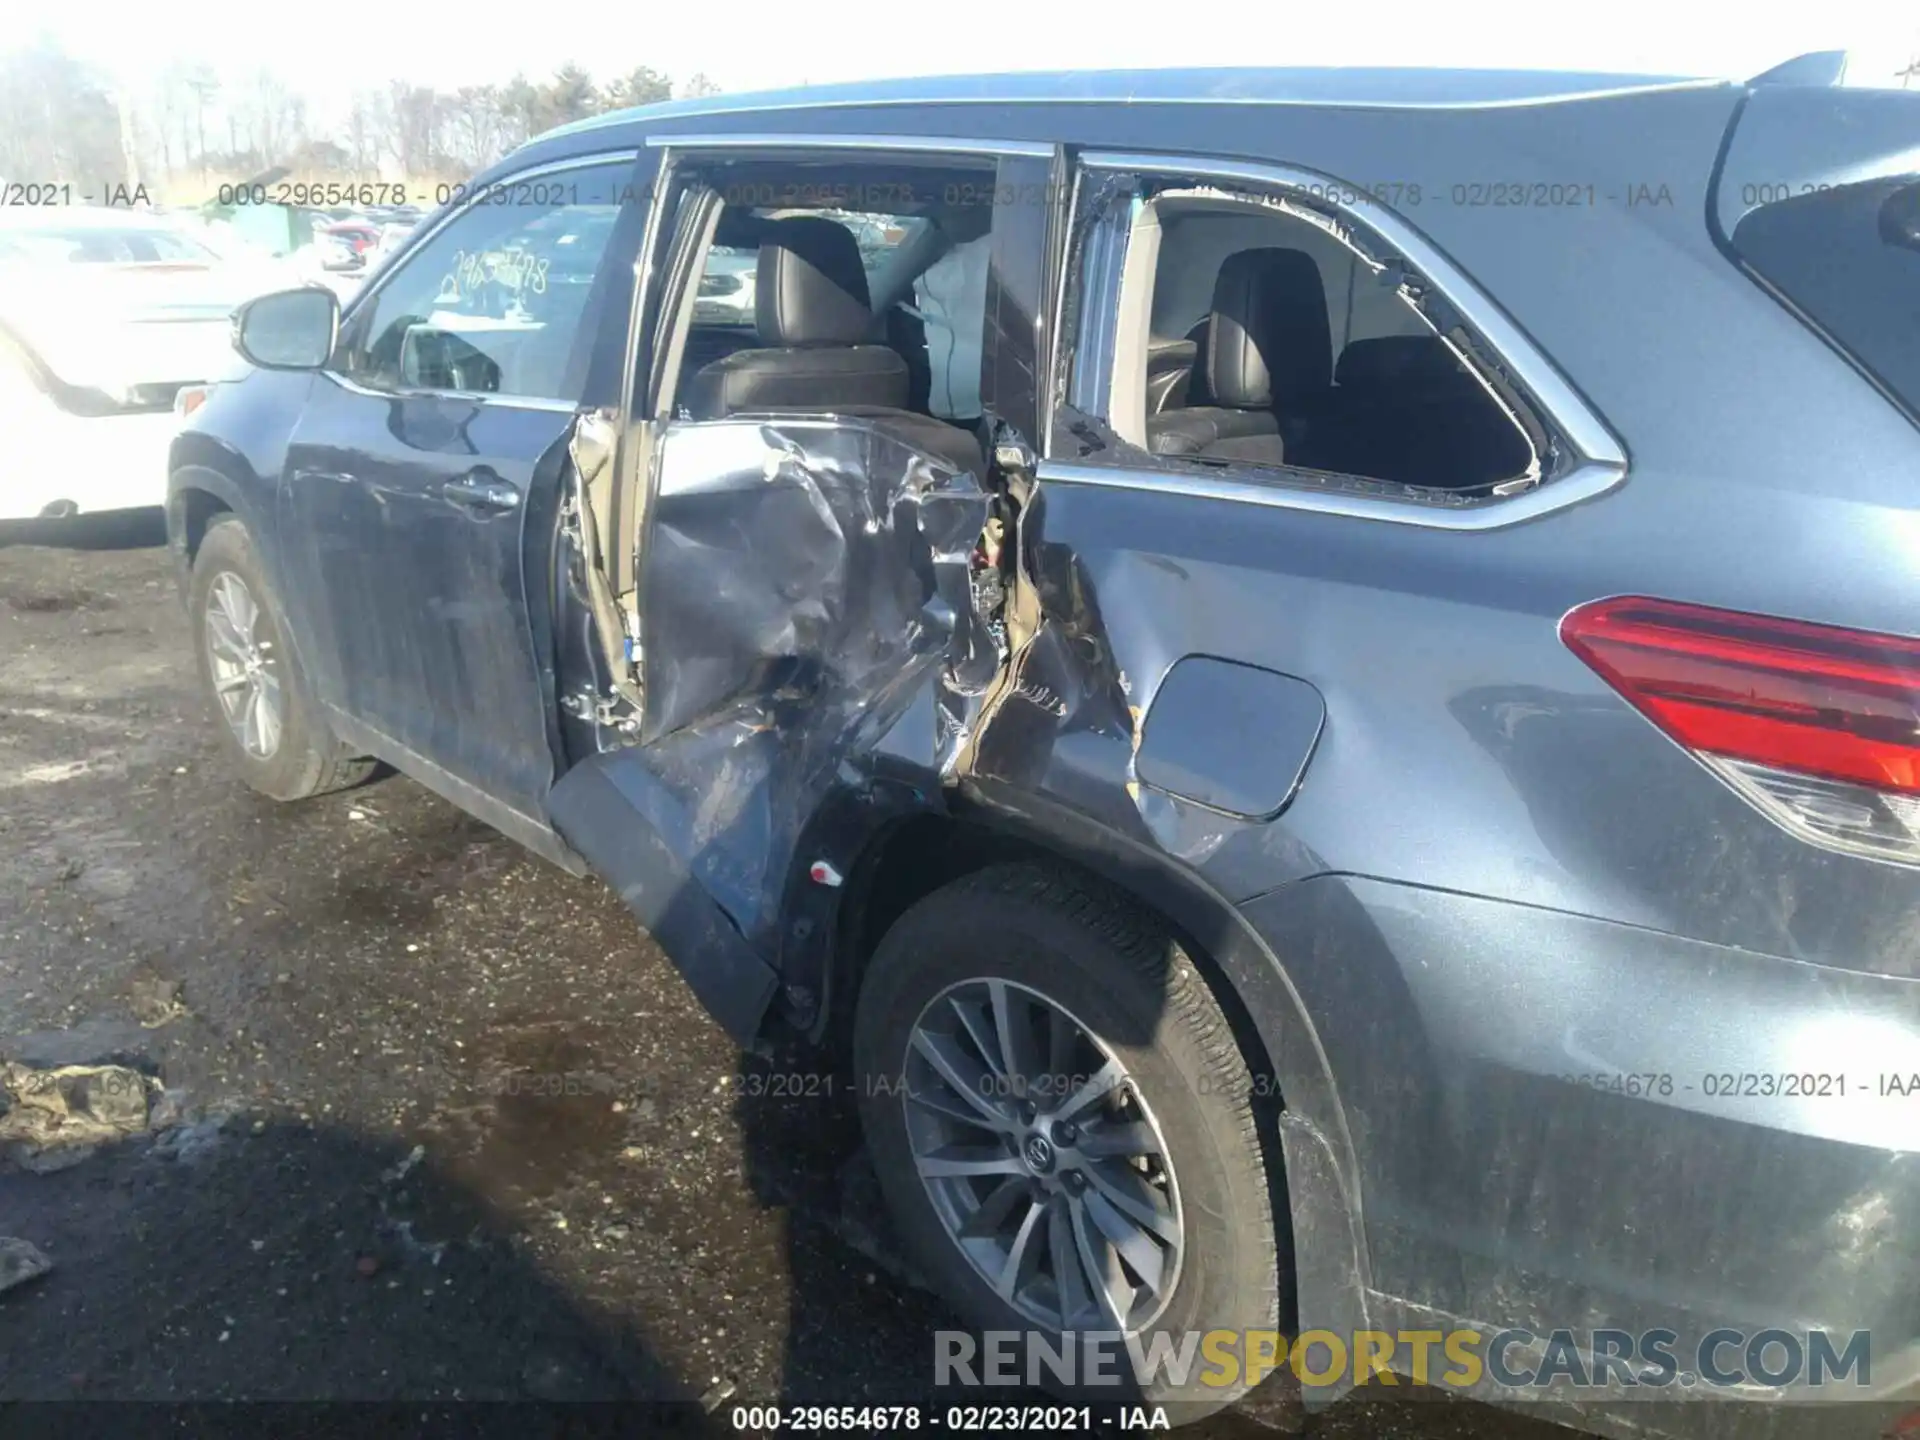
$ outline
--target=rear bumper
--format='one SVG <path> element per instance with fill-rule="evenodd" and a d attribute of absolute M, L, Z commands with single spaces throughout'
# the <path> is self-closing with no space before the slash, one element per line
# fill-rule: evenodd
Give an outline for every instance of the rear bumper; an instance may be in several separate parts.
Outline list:
<path fill-rule="evenodd" d="M 169 445 L 180 424 L 171 411 L 81 418 L 48 405 L 27 416 L 8 415 L 8 433 L 0 442 L 0 519 L 31 519 L 50 513 L 107 511 L 161 506 L 165 502 Z"/>
<path fill-rule="evenodd" d="M 1829 1332 L 1838 1351 L 1860 1330 L 1870 1335 L 1869 1373 L 1823 1389 L 1821 1401 L 1920 1395 L 1920 982 L 1834 970 L 1562 913 L 1351 877 L 1324 877 L 1275 892 L 1243 907 L 1295 981 L 1325 1048 L 1351 1132 L 1375 1313 L 1450 1316 L 1487 1334 L 1515 1326 L 1533 1333 L 1672 1330 L 1683 1368 L 1715 1330 Z M 1778 1398 L 1782 1386 L 1707 1387 L 1701 1391 Z M 1670 1389 L 1646 1400 L 1690 1399 Z"/>

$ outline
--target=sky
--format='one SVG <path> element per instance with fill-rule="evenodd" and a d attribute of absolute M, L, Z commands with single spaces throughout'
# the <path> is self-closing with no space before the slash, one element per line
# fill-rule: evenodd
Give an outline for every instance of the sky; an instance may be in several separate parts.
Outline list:
<path fill-rule="evenodd" d="M 697 4 L 682 0 L 573 0 L 543 5 L 487 0 L 462 10 L 445 3 L 287 0 L 196 0 L 186 7 L 143 0 L 13 0 L 0 47 L 44 33 L 121 83 L 138 85 L 171 59 L 200 59 L 229 81 L 244 81 L 264 66 L 324 109 L 344 96 L 398 78 L 445 88 L 507 79 L 518 69 L 536 77 L 571 61 L 603 80 L 643 64 L 681 80 L 702 71 L 729 92 L 881 76 L 1028 69 L 1217 65 L 1389 65 L 1618 71 L 1745 78 L 1799 53 L 1830 48 L 1852 51 L 1849 83 L 1893 84 L 1892 73 L 1920 54 L 1920 4 L 1869 0 L 1737 7 L 1645 0 L 1577 5 L 1529 0 L 1274 4 L 1184 9 L 1155 2 L 1048 6 L 1043 0 L 877 3 L 873 0 L 735 0 Z M 1204 14 L 1204 24 L 1169 24 L 1182 13 Z"/>

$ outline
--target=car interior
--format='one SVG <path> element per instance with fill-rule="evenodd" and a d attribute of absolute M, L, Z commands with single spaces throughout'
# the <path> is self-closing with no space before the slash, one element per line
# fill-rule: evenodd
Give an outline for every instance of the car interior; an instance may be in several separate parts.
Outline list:
<path fill-rule="evenodd" d="M 978 473 L 984 468 L 983 421 L 979 399 L 987 235 L 991 225 L 990 175 L 962 187 L 951 170 L 877 177 L 863 186 L 889 208 L 723 203 L 706 249 L 705 273 L 736 273 L 742 251 L 753 255 L 751 325 L 696 302 L 685 327 L 672 403 L 675 418 L 699 421 L 746 413 L 831 413 L 867 418 L 959 469 Z M 737 168 L 711 182 L 722 196 L 839 194 L 823 178 L 820 186 L 796 185 L 787 165 L 776 189 Z M 945 198 L 978 195 L 979 203 Z"/>
<path fill-rule="evenodd" d="M 597 270 L 612 235 L 619 207 L 609 196 L 601 203 L 577 203 L 557 208 L 527 223 L 514 207 L 497 207 L 496 232 L 437 255 L 430 241 L 423 260 L 378 294 L 349 346 L 352 371 L 364 382 L 470 393 L 557 397 L 567 393 L 567 372 Z"/>
<path fill-rule="evenodd" d="M 1116 406 L 1129 391 L 1144 398 L 1144 448 L 1167 458 L 1319 470 L 1424 488 L 1466 492 L 1521 476 L 1534 460 L 1527 436 L 1487 384 L 1403 293 L 1398 272 L 1371 264 L 1323 228 L 1292 212 L 1226 197 L 1164 197 L 1152 202 L 1158 226 L 1146 233 L 1157 239 L 1141 387 L 1116 388 Z"/>
<path fill-rule="evenodd" d="M 1499 393 L 1408 297 L 1403 268 L 1379 265 L 1302 213 L 1225 194 L 1167 191 L 1150 201 L 1155 251 L 1141 384 L 1115 393 L 1141 395 L 1140 444 L 1165 461 L 1307 469 L 1438 491 L 1474 493 L 1527 474 L 1537 466 L 1534 445 Z M 751 281 L 752 306 L 693 305 L 682 339 L 673 414 L 696 421 L 745 412 L 818 411 L 866 415 L 910 432 L 925 449 L 969 470 L 984 460 L 978 381 L 991 183 L 957 184 L 951 171 L 898 174 L 864 188 L 888 208 L 723 203 L 709 241 L 700 294 Z M 746 200 L 810 193 L 789 164 L 774 177 L 745 164 L 708 177 L 717 193 Z M 939 282 L 952 270 L 963 279 L 949 300 Z M 980 197 L 980 203 L 944 203 L 954 196 Z"/>

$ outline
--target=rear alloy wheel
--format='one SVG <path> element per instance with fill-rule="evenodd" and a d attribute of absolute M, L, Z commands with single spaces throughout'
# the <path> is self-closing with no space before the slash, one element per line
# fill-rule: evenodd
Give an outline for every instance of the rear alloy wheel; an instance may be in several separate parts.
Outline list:
<path fill-rule="evenodd" d="M 1178 1351 L 1192 1332 L 1276 1330 L 1284 1268 L 1276 1245 L 1274 1184 L 1251 1104 L 1256 1089 L 1224 1014 L 1200 974 L 1170 935 L 1124 893 L 1034 866 L 997 866 L 964 878 L 921 900 L 894 924 L 875 951 L 859 996 L 853 1041 L 863 1123 L 884 1194 L 912 1257 L 976 1330 L 1034 1332 L 1052 1355 L 1070 1335 L 1168 1336 Z M 1141 1384 L 1054 1386 L 1077 1401 L 1183 1401 L 1182 1419 L 1228 1404 L 1244 1387 L 1203 1384 L 1198 1360 L 1183 1386 L 1163 1372 Z"/>
<path fill-rule="evenodd" d="M 278 800 L 294 800 L 356 785 L 372 773 L 375 762 L 346 754 L 327 728 L 295 655 L 285 639 L 286 628 L 245 526 L 232 516 L 221 516 L 209 527 L 195 556 L 188 598 L 202 679 L 221 724 L 223 745 L 250 786 Z"/>
<path fill-rule="evenodd" d="M 1144 1106 L 1125 1067 L 1080 1020 L 1040 993 L 1006 979 L 974 979 L 949 987 L 927 1004 L 913 1027 L 905 1071 L 906 1123 L 919 1177 L 950 1238 L 1003 1300 L 1049 1331 L 1138 1331 L 1157 1318 L 1178 1281 L 1184 1234 L 1178 1189 L 1160 1127 Z"/>

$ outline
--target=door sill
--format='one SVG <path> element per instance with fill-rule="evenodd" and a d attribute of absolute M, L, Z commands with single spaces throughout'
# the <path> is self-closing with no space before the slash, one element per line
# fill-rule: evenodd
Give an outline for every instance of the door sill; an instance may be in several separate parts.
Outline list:
<path fill-rule="evenodd" d="M 380 731 L 329 705 L 325 706 L 330 730 L 350 749 L 375 756 L 443 798 L 574 876 L 589 874 L 587 863 L 545 822 L 499 800 Z"/>

